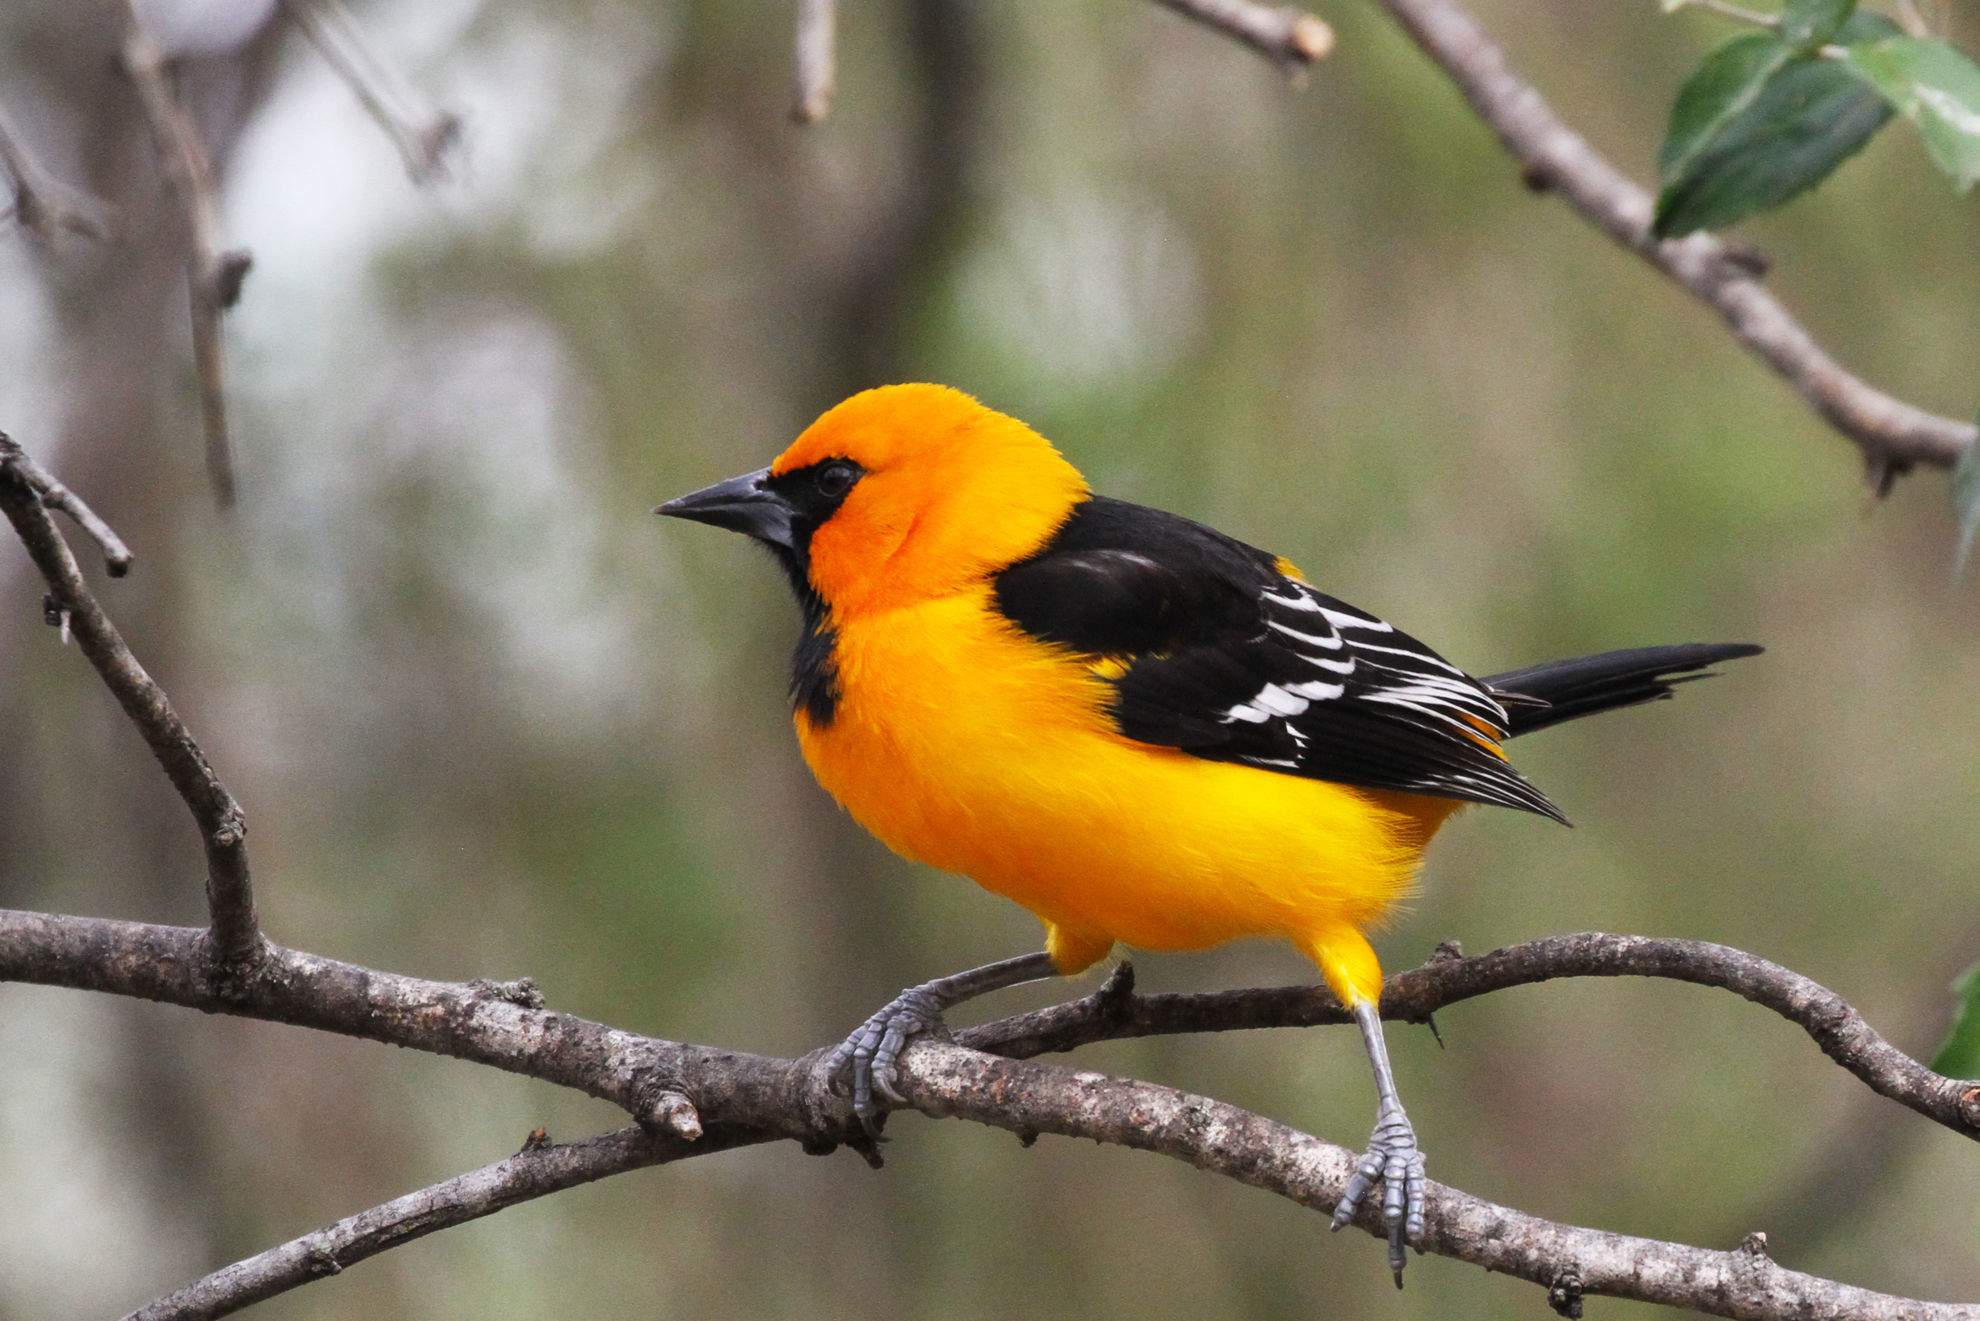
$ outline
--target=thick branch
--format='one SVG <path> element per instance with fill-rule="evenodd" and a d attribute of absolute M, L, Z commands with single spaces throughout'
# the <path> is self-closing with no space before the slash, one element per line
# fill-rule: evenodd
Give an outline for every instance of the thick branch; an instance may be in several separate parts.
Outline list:
<path fill-rule="evenodd" d="M 1144 1082 L 1056 1070 L 939 1043 L 917 1043 L 908 1055 L 907 1094 L 929 1114 L 958 1116 L 1028 1136 L 1053 1133 L 1152 1151 L 1329 1213 L 1353 1169 L 1356 1154 L 1223 1102 Z M 1980 1321 L 1980 1306 L 1929 1303 L 1878 1293 L 1778 1267 L 1759 1251 L 1721 1252 L 1560 1224 L 1523 1214 L 1433 1182 L 1429 1185 L 1427 1232 L 1418 1247 L 1553 1288 L 1571 1276 L 1581 1293 L 1630 1298 L 1735 1318 L 1846 1316 L 1858 1321 Z M 1380 1237 L 1379 1206 L 1365 1204 L 1356 1224 Z"/>
<path fill-rule="evenodd" d="M 1878 480 L 1917 463 L 1949 468 L 1980 436 L 1975 424 L 1934 415 L 1879 391 L 1843 369 L 1761 284 L 1749 255 L 1703 232 L 1680 240 L 1657 240 L 1650 235 L 1654 201 L 1561 121 L 1533 87 L 1514 72 L 1506 56 L 1456 0 L 1380 0 L 1414 40 L 1452 78 L 1478 115 L 1492 128 L 1535 186 L 1556 190 L 1588 221 L 1711 306 L 1740 342 L 1785 378 L 1824 419 L 1857 444 Z"/>
<path fill-rule="evenodd" d="M 1965 1136 L 1980 1138 L 1980 1082 L 1945 1079 L 1892 1046 L 1837 994 L 1797 973 L 1743 951 L 1710 942 L 1591 933 L 1550 937 L 1472 957 L 1443 956 L 1386 980 L 1380 1002 L 1385 1018 L 1421 1023 L 1447 1005 L 1501 989 L 1566 977 L 1657 976 L 1731 991 L 1802 1026 L 1828 1056 L 1877 1092 Z M 960 1043 L 1001 1055 L 1026 1057 L 1106 1039 L 1175 1033 L 1347 1023 L 1353 1020 L 1322 987 L 1287 987 L 1188 995 L 1135 996 L 1104 991 L 1084 999 L 960 1032 Z"/>
<path fill-rule="evenodd" d="M 246 250 L 221 251 L 217 184 L 192 116 L 172 86 L 166 70 L 166 56 L 133 7 L 122 59 L 136 90 L 168 185 L 184 213 L 189 245 L 188 282 L 192 337 L 205 432 L 208 473 L 217 501 L 224 509 L 235 501 L 235 488 L 225 395 L 222 314 L 237 302 L 253 257 Z"/>
<path fill-rule="evenodd" d="M 781 1060 L 643 1037 L 537 1007 L 528 986 L 436 984 L 272 947 L 258 965 L 221 987 L 201 931 L 0 909 L 0 978 L 92 989 L 329 1030 L 493 1065 L 607 1098 L 648 1122 L 739 1141 L 789 1137 L 816 1151 L 857 1135 L 845 1102 L 826 1091 L 812 1057 Z M 929 1113 L 958 1115 L 1024 1133 L 1053 1132 L 1157 1150 L 1325 1210 L 1340 1195 L 1353 1154 L 1219 1103 L 1147 1084 L 978 1054 L 966 1047 L 919 1041 L 904 1056 L 904 1088 Z M 1551 1224 L 1433 1185 L 1426 1248 L 1550 1285 L 1572 1276 L 1582 1289 L 1741 1317 L 1835 1314 L 1980 1319 L 1980 1309 L 1909 1302 L 1781 1270 L 1753 1253 L 1725 1254 Z M 1726 987 L 1803 1023 L 1830 1054 L 1884 1093 L 1969 1135 L 1980 1133 L 1980 1086 L 1938 1078 L 1880 1041 L 1847 1006 L 1809 980 L 1737 951 L 1698 943 L 1587 935 L 1517 946 L 1473 959 L 1446 957 L 1392 979 L 1383 997 L 1391 1012 L 1408 1018 L 1486 991 L 1568 975 L 1651 975 Z M 1115 1024 L 1146 1023 L 1139 1031 L 1189 1031 L 1320 1020 L 1328 1008 L 1305 987 L 1207 997 L 1130 997 L 1118 979 L 1096 1011 Z M 1032 1014 L 968 1034 L 1015 1050 L 1045 1047 L 1052 1024 Z M 1134 1032 L 1087 1027 L 1085 1040 Z M 682 1122 L 683 1097 L 700 1110 L 693 1124 Z M 1047 1015 L 1096 1013 L 1092 1001 Z"/>
<path fill-rule="evenodd" d="M 411 1237 L 624 1169 L 781 1136 L 818 1147 L 855 1130 L 813 1072 L 813 1059 L 780 1060 L 650 1039 L 532 1007 L 528 988 L 427 983 L 277 948 L 233 995 L 215 996 L 200 968 L 207 956 L 196 931 L 0 911 L 0 977 L 99 989 L 339 1031 L 497 1065 L 641 1108 L 657 1096 L 693 1095 L 709 1128 L 700 1142 L 615 1134 L 535 1159 L 532 1152 L 406 1197 L 244 1262 L 142 1312 L 140 1316 L 215 1316 Z M 1156 1151 L 1324 1211 L 1334 1204 L 1354 1162 L 1353 1153 L 1231 1106 L 1155 1085 L 985 1055 L 962 1046 L 921 1041 L 905 1055 L 903 1085 L 912 1101 L 930 1114 L 959 1116 L 1027 1135 L 1050 1132 Z M 1554 1287 L 1571 1278 L 1582 1292 L 1636 1298 L 1733 1317 L 1832 1315 L 1980 1320 L 1980 1309 L 1900 1299 L 1781 1269 L 1756 1250 L 1717 1252 L 1546 1222 L 1433 1184 L 1424 1248 Z M 1384 997 L 1396 1014 L 1412 1015 L 1491 990 L 1566 975 L 1652 975 L 1723 986 L 1806 1021 L 1833 1056 L 1891 1054 L 1841 1002 L 1803 978 L 1724 947 L 1590 935 L 1537 942 L 1472 959 L 1444 958 L 1391 980 Z M 1133 1000 L 1119 978 L 1099 1005 L 1109 1020 L 1143 1031 L 1230 1028 L 1322 1019 L 1331 1008 L 1306 989 Z M 971 1034 L 1029 1048 L 1043 1041 L 1041 1015 L 1028 1015 Z M 1091 1000 L 1055 1015 L 1093 1013 Z M 1362 1227 L 1375 1230 L 1373 1205 Z"/>
<path fill-rule="evenodd" d="M 239 806 L 224 787 L 161 688 L 136 659 L 87 586 L 74 558 L 50 516 L 36 475 L 40 472 L 11 441 L 0 447 L 0 505 L 46 582 L 55 608 L 67 622 L 83 652 L 146 741 L 192 815 L 201 836 L 207 863 L 207 896 L 214 947 L 224 964 L 250 961 L 260 943 L 245 844 L 245 822 Z"/>
<path fill-rule="evenodd" d="M 1157 0 L 1161 4 L 1212 29 L 1220 31 L 1272 59 L 1283 68 L 1301 69 L 1325 57 L 1333 48 L 1336 37 L 1328 24 L 1316 17 L 1292 6 L 1273 7 L 1250 0 Z"/>

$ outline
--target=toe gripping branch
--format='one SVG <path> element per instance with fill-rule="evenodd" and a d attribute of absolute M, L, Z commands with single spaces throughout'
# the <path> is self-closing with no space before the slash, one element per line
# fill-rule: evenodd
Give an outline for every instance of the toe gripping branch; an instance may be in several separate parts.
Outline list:
<path fill-rule="evenodd" d="M 907 988 L 870 1017 L 828 1055 L 823 1066 L 835 1092 L 843 1093 L 843 1074 L 850 1073 L 853 1108 L 866 1132 L 877 1142 L 883 1140 L 881 1129 L 888 1104 L 906 1104 L 908 1099 L 897 1090 L 898 1058 L 910 1038 L 927 1032 L 947 1036 L 944 1010 L 986 993 L 1057 975 L 1050 954 L 1041 951 L 987 965 Z"/>
<path fill-rule="evenodd" d="M 1376 1002 L 1363 1000 L 1353 1008 L 1371 1062 L 1378 1099 L 1377 1121 L 1366 1154 L 1361 1158 L 1333 1214 L 1331 1228 L 1337 1231 L 1355 1218 L 1363 1199 L 1379 1177 L 1384 1187 L 1382 1209 L 1388 1240 L 1388 1258 L 1398 1289 L 1402 1288 L 1407 1246 L 1412 1238 L 1420 1243 L 1426 1225 L 1425 1160 L 1397 1094 Z"/>

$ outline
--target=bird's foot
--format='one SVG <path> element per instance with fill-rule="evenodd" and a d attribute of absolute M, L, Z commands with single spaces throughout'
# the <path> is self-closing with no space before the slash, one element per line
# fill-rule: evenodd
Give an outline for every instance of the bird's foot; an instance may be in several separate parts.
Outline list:
<path fill-rule="evenodd" d="M 1425 1228 L 1425 1160 L 1407 1116 L 1399 1105 L 1382 1108 L 1369 1144 L 1333 1213 L 1331 1229 L 1338 1230 L 1355 1218 L 1363 1198 L 1379 1178 L 1384 1186 L 1382 1207 L 1389 1243 L 1388 1257 L 1398 1288 L 1402 1287 L 1408 1241 L 1420 1238 Z"/>
<path fill-rule="evenodd" d="M 881 1127 L 887 1108 L 883 1101 L 904 1105 L 908 1099 L 896 1089 L 898 1056 L 911 1037 L 931 1033 L 949 1035 L 942 1015 L 947 1003 L 932 983 L 908 988 L 876 1012 L 832 1051 L 823 1064 L 833 1092 L 843 1095 L 849 1078 L 854 1110 L 867 1134 L 876 1141 L 883 1141 Z"/>

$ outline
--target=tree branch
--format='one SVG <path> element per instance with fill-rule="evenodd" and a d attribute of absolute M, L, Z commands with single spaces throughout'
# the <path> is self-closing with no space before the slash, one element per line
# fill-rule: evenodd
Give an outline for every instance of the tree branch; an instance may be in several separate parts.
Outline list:
<path fill-rule="evenodd" d="M 510 1206 L 620 1173 L 768 1140 L 745 1128 L 710 1134 L 698 1142 L 649 1135 L 635 1126 L 572 1144 L 529 1145 L 512 1157 L 403 1196 L 226 1267 L 128 1314 L 123 1321 L 209 1321 L 343 1270 L 354 1263 L 429 1234 L 489 1215 Z"/>
<path fill-rule="evenodd" d="M 836 0 L 798 0 L 795 51 L 796 94 L 791 114 L 794 121 L 800 124 L 816 123 L 827 116 L 835 90 L 836 70 Z"/>
<path fill-rule="evenodd" d="M 1710 942 L 1589 932 L 1550 937 L 1472 957 L 1442 956 L 1386 980 L 1380 1002 L 1385 1019 L 1422 1023 L 1440 1008 L 1490 992 L 1565 977 L 1658 977 L 1729 990 L 1801 1026 L 1829 1057 L 1876 1092 L 1967 1137 L 1980 1139 L 1980 1082 L 1943 1078 L 1888 1043 L 1841 997 L 1810 979 L 1750 953 Z M 1112 984 L 1084 999 L 960 1032 L 956 1040 L 979 1050 L 1022 1058 L 1108 1039 L 1177 1033 L 1349 1023 L 1352 1019 L 1325 988 L 1303 986 L 1185 995 L 1136 996 Z"/>
<path fill-rule="evenodd" d="M 815 1054 L 789 1061 L 640 1036 L 530 1005 L 530 995 L 487 983 L 460 985 L 399 976 L 277 947 L 222 989 L 202 931 L 0 909 L 0 978 L 98 990 L 328 1030 L 493 1065 L 606 1098 L 653 1125 L 669 1119 L 682 1142 L 681 1099 L 692 1101 L 705 1141 L 737 1144 L 789 1137 L 816 1152 L 861 1140 L 847 1103 L 827 1090 Z M 1327 1211 L 1352 1171 L 1355 1154 L 1219 1102 L 1151 1084 L 986 1055 L 967 1046 L 917 1040 L 903 1056 L 902 1089 L 918 1108 L 1029 1134 L 1051 1132 L 1153 1150 Z M 1754 1251 L 1723 1253 L 1554 1224 L 1432 1184 L 1429 1229 L 1420 1247 L 1544 1284 L 1680 1306 L 1731 1317 L 1822 1315 L 1980 1319 L 1980 1309 L 1903 1300 L 1780 1269 Z M 1940 1078 L 1881 1041 L 1846 1004 L 1804 977 L 1725 946 L 1590 934 L 1509 947 L 1477 958 L 1445 957 L 1391 979 L 1383 994 L 1389 1012 L 1407 1019 L 1488 991 L 1571 975 L 1647 975 L 1724 987 L 1800 1022 L 1830 1055 L 1885 1094 L 1969 1136 L 1980 1134 L 1980 1085 Z M 1322 1021 L 1328 1007 L 1311 988 L 1135 999 L 1118 977 L 1098 997 L 974 1030 L 963 1038 L 1020 1052 L 1074 1040 L 1065 1024 L 1084 1020 L 1083 1039 Z M 374 1234 L 378 1250 L 410 1235 L 395 1227 L 436 1215 L 436 1228 L 621 1168 L 594 1152 L 565 1176 L 526 1163 L 509 1170 L 518 1183 L 468 1176 L 446 1197 L 422 1194 L 324 1233 Z M 1379 1234 L 1375 1206 L 1358 1223 Z"/>
<path fill-rule="evenodd" d="M 460 115 L 428 104 L 371 46 L 354 16 L 339 0 L 282 0 L 283 8 L 398 151 L 413 183 L 423 185 L 447 178 L 449 157 L 461 144 L 463 125 Z"/>
<path fill-rule="evenodd" d="M 167 77 L 165 53 L 150 34 L 134 6 L 121 60 L 136 89 L 168 187 L 183 210 L 188 238 L 188 286 L 192 336 L 204 427 L 207 468 L 217 503 L 224 509 L 232 506 L 236 492 L 225 395 L 222 314 L 236 303 L 253 258 L 245 249 L 221 250 L 217 183 L 192 117 Z"/>
<path fill-rule="evenodd" d="M 1657 240 L 1649 233 L 1655 202 L 1556 116 L 1535 88 L 1514 72 L 1506 56 L 1456 0 L 1380 0 L 1421 49 L 1440 66 L 1519 163 L 1530 186 L 1555 190 L 1585 219 L 1715 309 L 1739 341 L 1793 385 L 1818 414 L 1858 446 L 1880 491 L 1895 475 L 1918 463 L 1949 469 L 1980 435 L 1974 424 L 1935 415 L 1879 391 L 1843 369 L 1762 285 L 1750 252 L 1704 232 L 1679 240 Z"/>
<path fill-rule="evenodd" d="M 164 692 L 139 663 L 89 589 L 74 558 L 47 511 L 46 485 L 53 482 L 12 441 L 0 445 L 0 505 L 46 582 L 56 610 L 73 632 L 81 649 L 147 743 L 196 821 L 207 861 L 206 888 L 214 950 L 224 966 L 250 963 L 261 944 L 245 845 L 245 822 L 241 809 L 219 779 Z M 113 532 L 109 542 L 122 549 Z"/>
<path fill-rule="evenodd" d="M 114 530 L 72 491 L 46 471 L 20 446 L 4 433 L 0 433 L 0 469 L 11 468 L 45 505 L 63 512 L 95 542 L 104 555 L 106 572 L 112 577 L 126 577 L 134 560 L 133 554 Z"/>
<path fill-rule="evenodd" d="M 1293 6 L 1273 7 L 1247 0 L 1157 0 L 1162 5 L 1205 26 L 1221 32 L 1262 53 L 1286 70 L 1304 69 L 1324 57 L 1332 50 L 1336 38 L 1330 26 L 1320 19 Z"/>
<path fill-rule="evenodd" d="M 45 169 L 27 147 L 4 107 L 0 107 L 0 168 L 12 180 L 12 216 L 25 229 L 45 241 L 51 241 L 62 232 L 75 233 L 101 241 L 110 238 L 112 207 L 106 202 L 58 180 Z"/>

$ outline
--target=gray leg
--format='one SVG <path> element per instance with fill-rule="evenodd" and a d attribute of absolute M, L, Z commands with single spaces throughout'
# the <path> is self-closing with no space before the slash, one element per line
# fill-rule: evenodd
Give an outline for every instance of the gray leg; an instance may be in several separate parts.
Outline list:
<path fill-rule="evenodd" d="M 1383 1218 L 1388 1230 L 1389 1259 L 1398 1289 L 1402 1287 L 1406 1241 L 1421 1237 L 1425 1227 L 1425 1163 L 1410 1123 L 1398 1099 L 1378 1009 L 1375 1003 L 1363 1001 L 1353 1008 L 1373 1070 L 1378 1100 L 1377 1122 L 1367 1152 L 1359 1163 L 1332 1217 L 1332 1228 L 1338 1230 L 1354 1218 L 1362 1199 L 1379 1176 L 1384 1185 Z"/>
<path fill-rule="evenodd" d="M 875 1100 L 875 1093 L 894 1103 L 906 1102 L 894 1087 L 897 1057 L 910 1037 L 930 1031 L 947 1031 L 941 1014 L 948 1008 L 987 993 L 1059 974 L 1049 954 L 1042 951 L 990 964 L 908 988 L 874 1014 L 833 1051 L 823 1066 L 836 1087 L 838 1077 L 850 1064 L 854 1109 L 869 1134 L 879 1139 L 879 1121 L 886 1107 Z"/>

